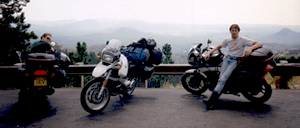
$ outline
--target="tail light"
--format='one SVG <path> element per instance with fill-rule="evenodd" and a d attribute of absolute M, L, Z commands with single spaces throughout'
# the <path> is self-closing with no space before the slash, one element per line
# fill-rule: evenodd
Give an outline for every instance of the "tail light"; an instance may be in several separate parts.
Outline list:
<path fill-rule="evenodd" d="M 273 70 L 275 68 L 269 64 L 265 67 L 265 71 L 264 69 L 265 72 L 269 72 Z"/>
<path fill-rule="evenodd" d="M 47 75 L 47 72 L 44 70 L 36 70 L 34 73 L 34 75 Z"/>
<path fill-rule="evenodd" d="M 52 72 L 51 77 L 55 77 L 55 73 L 53 73 Z"/>

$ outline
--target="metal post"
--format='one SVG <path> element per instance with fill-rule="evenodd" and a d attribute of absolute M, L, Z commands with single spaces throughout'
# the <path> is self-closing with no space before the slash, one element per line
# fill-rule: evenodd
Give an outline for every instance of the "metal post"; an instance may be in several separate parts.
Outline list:
<path fill-rule="evenodd" d="M 80 75 L 81 79 L 80 83 L 80 87 L 82 87 L 83 89 L 84 85 L 84 75 Z M 84 63 L 82 62 L 79 62 L 75 63 L 75 65 L 84 65 Z"/>
<path fill-rule="evenodd" d="M 148 83 L 147 85 L 147 80 L 141 80 L 141 87 L 147 88 L 147 87 Z"/>

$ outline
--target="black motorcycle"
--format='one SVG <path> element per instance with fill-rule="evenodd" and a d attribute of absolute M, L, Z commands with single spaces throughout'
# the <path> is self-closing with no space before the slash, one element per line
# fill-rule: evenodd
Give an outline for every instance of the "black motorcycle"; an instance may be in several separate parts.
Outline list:
<path fill-rule="evenodd" d="M 270 73 L 271 69 L 272 71 L 276 65 L 275 61 L 273 60 L 274 54 L 271 49 L 263 46 L 263 47 L 256 49 L 247 57 L 240 60 L 237 67 L 227 81 L 221 93 L 227 94 L 231 94 L 239 96 L 241 93 L 244 97 L 252 102 L 266 102 L 270 98 L 272 93 L 272 89 L 270 85 L 273 80 L 273 78 Z M 213 47 L 208 45 L 212 42 L 209 38 L 207 45 L 207 47 L 202 50 L 201 49 L 202 44 L 201 43 L 193 47 L 189 50 L 188 61 L 195 69 L 187 70 L 184 74 L 182 78 L 182 84 L 185 89 L 189 92 L 195 94 L 202 94 L 208 89 L 211 91 L 213 91 L 218 82 L 220 71 L 220 67 L 223 60 L 224 54 L 219 49 L 213 53 L 208 61 L 203 60 L 205 56 L 211 49 L 212 51 Z"/>
<path fill-rule="evenodd" d="M 59 72 L 61 71 L 65 72 L 64 71 L 69 65 L 70 64 L 70 60 L 68 56 L 63 53 L 51 53 L 49 52 L 45 53 L 30 53 L 28 54 L 24 65 L 20 66 L 18 70 L 21 75 L 20 77 L 23 79 L 18 85 L 20 89 L 19 96 L 19 102 L 27 101 L 27 100 L 35 98 L 46 98 L 46 95 L 51 95 L 55 92 L 54 88 L 61 88 L 65 83 L 64 79 L 65 80 L 64 76 Z"/>

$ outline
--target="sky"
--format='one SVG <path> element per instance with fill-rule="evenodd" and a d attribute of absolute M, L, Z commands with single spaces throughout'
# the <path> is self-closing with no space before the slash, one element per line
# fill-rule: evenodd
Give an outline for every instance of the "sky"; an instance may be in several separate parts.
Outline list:
<path fill-rule="evenodd" d="M 23 10 L 25 13 L 26 21 L 49 21 L 72 20 L 101 19 L 126 20 L 140 20 L 149 22 L 166 23 L 195 24 L 230 24 L 234 23 L 243 24 L 263 24 L 286 25 L 300 25 L 300 0 L 31 0 Z"/>

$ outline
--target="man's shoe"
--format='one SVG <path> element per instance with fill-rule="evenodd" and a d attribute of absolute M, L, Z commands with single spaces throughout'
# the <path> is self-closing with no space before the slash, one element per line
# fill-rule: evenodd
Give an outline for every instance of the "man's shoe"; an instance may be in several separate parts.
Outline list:
<path fill-rule="evenodd" d="M 203 102 L 207 105 L 206 109 L 208 110 L 212 110 L 214 106 L 214 105 L 217 101 L 221 94 L 217 94 L 219 93 L 215 91 L 213 91 L 209 100 L 203 100 Z"/>

